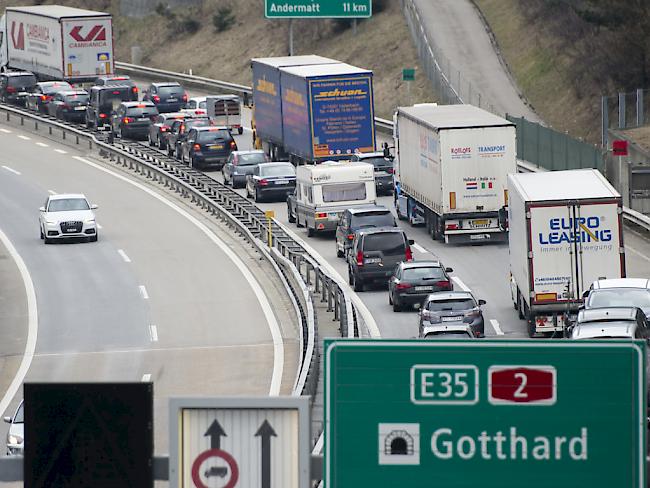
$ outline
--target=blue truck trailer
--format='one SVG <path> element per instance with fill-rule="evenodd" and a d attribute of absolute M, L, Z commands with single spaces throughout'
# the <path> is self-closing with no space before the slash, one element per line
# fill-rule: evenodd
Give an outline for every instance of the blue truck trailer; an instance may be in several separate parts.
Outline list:
<path fill-rule="evenodd" d="M 316 163 L 326 160 L 346 159 L 355 152 L 367 152 L 375 150 L 374 110 L 372 84 L 372 72 L 343 63 L 298 64 L 278 67 L 279 79 L 270 77 L 269 69 L 253 62 L 253 77 L 254 117 L 257 134 L 273 159 L 287 158 L 295 164 Z"/>

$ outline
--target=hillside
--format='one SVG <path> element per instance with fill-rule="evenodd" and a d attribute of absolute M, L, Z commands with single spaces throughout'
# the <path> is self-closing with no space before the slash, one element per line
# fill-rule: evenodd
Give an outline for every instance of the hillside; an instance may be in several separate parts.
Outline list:
<path fill-rule="evenodd" d="M 141 20 L 119 16 L 119 0 L 92 0 L 24 1 L 19 4 L 54 3 L 113 12 L 114 18 L 114 33 L 116 44 L 116 59 L 124 61 L 131 61 L 131 46 L 141 46 L 143 54 L 142 64 L 164 69 L 187 72 L 191 69 L 194 74 L 248 85 L 252 82 L 249 62 L 252 57 L 283 56 L 288 54 L 288 20 L 265 20 L 263 10 L 264 0 L 205 0 L 201 7 L 166 11 L 162 8 Z M 356 36 L 352 28 L 334 20 L 298 20 L 294 22 L 294 54 L 319 54 L 373 70 L 376 114 L 391 119 L 395 106 L 435 100 L 430 85 L 419 68 L 416 52 L 398 2 L 393 0 L 380 2 L 386 5 L 385 10 L 358 24 Z M 231 7 L 234 20 L 227 30 L 218 33 L 213 23 L 213 18 L 222 7 Z M 406 84 L 401 80 L 402 69 L 416 67 L 416 81 L 412 83 L 409 99 Z M 0 9 L 17 3 L 0 0 Z"/>

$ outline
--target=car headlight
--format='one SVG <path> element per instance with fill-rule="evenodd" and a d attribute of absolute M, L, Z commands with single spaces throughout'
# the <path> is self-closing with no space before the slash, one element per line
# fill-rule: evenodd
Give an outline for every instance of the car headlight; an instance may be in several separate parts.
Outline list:
<path fill-rule="evenodd" d="M 22 444 L 24 440 L 23 437 L 16 435 L 9 435 L 8 438 L 8 442 L 9 444 L 18 445 Z"/>
<path fill-rule="evenodd" d="M 56 225 L 57 223 L 57 221 L 55 220 L 46 220 L 46 223 L 50 225 Z"/>
<path fill-rule="evenodd" d="M 85 220 L 85 223 L 88 224 L 94 224 L 95 222 L 95 218 L 93 218 Z"/>

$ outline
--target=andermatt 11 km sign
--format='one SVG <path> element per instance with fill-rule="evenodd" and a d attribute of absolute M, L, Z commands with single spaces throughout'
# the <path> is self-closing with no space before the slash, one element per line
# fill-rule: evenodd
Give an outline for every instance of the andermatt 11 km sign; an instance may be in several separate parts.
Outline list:
<path fill-rule="evenodd" d="M 455 341 L 325 340 L 325 487 L 334 488 L 357 486 L 420 488 L 440 487 L 525 488 L 571 487 L 610 488 L 615 487 L 646 488 L 645 456 L 646 450 L 645 341 Z"/>
<path fill-rule="evenodd" d="M 268 18 L 366 18 L 371 16 L 372 12 L 372 0 L 265 0 L 265 16 Z"/>

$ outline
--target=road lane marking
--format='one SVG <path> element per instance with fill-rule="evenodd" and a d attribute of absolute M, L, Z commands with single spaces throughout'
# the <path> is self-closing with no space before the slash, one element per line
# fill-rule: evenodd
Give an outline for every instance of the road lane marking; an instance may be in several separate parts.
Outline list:
<path fill-rule="evenodd" d="M 152 342 L 157 342 L 158 340 L 158 335 L 157 326 L 155 325 L 150 325 L 149 328 L 150 337 Z"/>
<path fill-rule="evenodd" d="M 48 190 L 48 193 L 51 195 L 55 195 L 58 193 L 52 190 Z"/>
<path fill-rule="evenodd" d="M 0 132 L 8 134 L 13 132 L 12 131 L 7 129 L 1 128 L 0 127 Z"/>
<path fill-rule="evenodd" d="M 36 142 L 36 145 L 40 147 L 49 147 L 49 145 L 41 142 Z"/>
<path fill-rule="evenodd" d="M 143 374 L 141 382 L 150 382 L 151 378 L 151 374 L 146 373 L 148 374 Z"/>
<path fill-rule="evenodd" d="M 504 335 L 504 333 L 500 327 L 499 322 L 495 319 L 490 319 L 490 323 L 495 331 L 497 335 Z"/>
<path fill-rule="evenodd" d="M 421 253 L 427 253 L 430 251 L 428 251 L 417 243 L 416 241 L 413 245 L 414 248 Z"/>
<path fill-rule="evenodd" d="M 118 253 L 126 263 L 130 263 L 131 261 L 131 260 L 125 252 L 121 249 L 120 249 L 117 251 Z"/>
<path fill-rule="evenodd" d="M 452 279 L 463 291 L 469 292 L 471 291 L 469 287 L 458 277 L 457 276 L 453 276 Z"/>
<path fill-rule="evenodd" d="M 38 326 L 38 316 L 36 296 L 34 286 L 28 268 L 20 255 L 4 232 L 0 228 L 0 240 L 11 256 L 16 264 L 22 278 L 26 293 L 28 317 L 28 334 L 25 349 L 21 363 L 15 375 L 0 402 L 0 415 L 4 414 L 13 398 L 19 390 L 30 367 L 34 354 L 37 340 Z"/>
<path fill-rule="evenodd" d="M 191 214 L 163 196 L 142 184 L 129 178 L 82 157 L 73 156 L 73 158 L 129 184 L 145 192 L 190 221 L 206 235 L 214 244 L 218 246 L 235 265 L 246 280 L 256 296 L 264 315 L 272 337 L 274 353 L 273 368 L 269 390 L 269 396 L 278 396 L 280 392 L 284 366 L 284 345 L 281 330 L 268 298 L 260 284 L 238 255 L 210 229 Z"/>
<path fill-rule="evenodd" d="M 55 149 L 54 151 L 60 154 L 67 154 L 67 151 L 60 149 Z"/>
<path fill-rule="evenodd" d="M 643 259 L 649 262 L 650 262 L 650 257 L 647 256 L 634 248 L 631 247 L 627 245 L 625 247 L 626 250 L 633 252 L 632 253 L 637 255 Z"/>
<path fill-rule="evenodd" d="M 17 175 L 21 175 L 21 173 L 19 171 L 15 170 L 14 169 L 4 165 L 3 164 L 2 168 L 8 171 Z"/>
<path fill-rule="evenodd" d="M 19 138 L 23 140 L 31 140 L 31 138 L 27 136 L 22 135 L 18 135 L 18 139 Z"/>
<path fill-rule="evenodd" d="M 148 294 L 145 286 L 143 285 L 139 285 L 139 290 L 142 297 L 142 298 L 146 300 L 149 299 L 149 295 Z"/>

